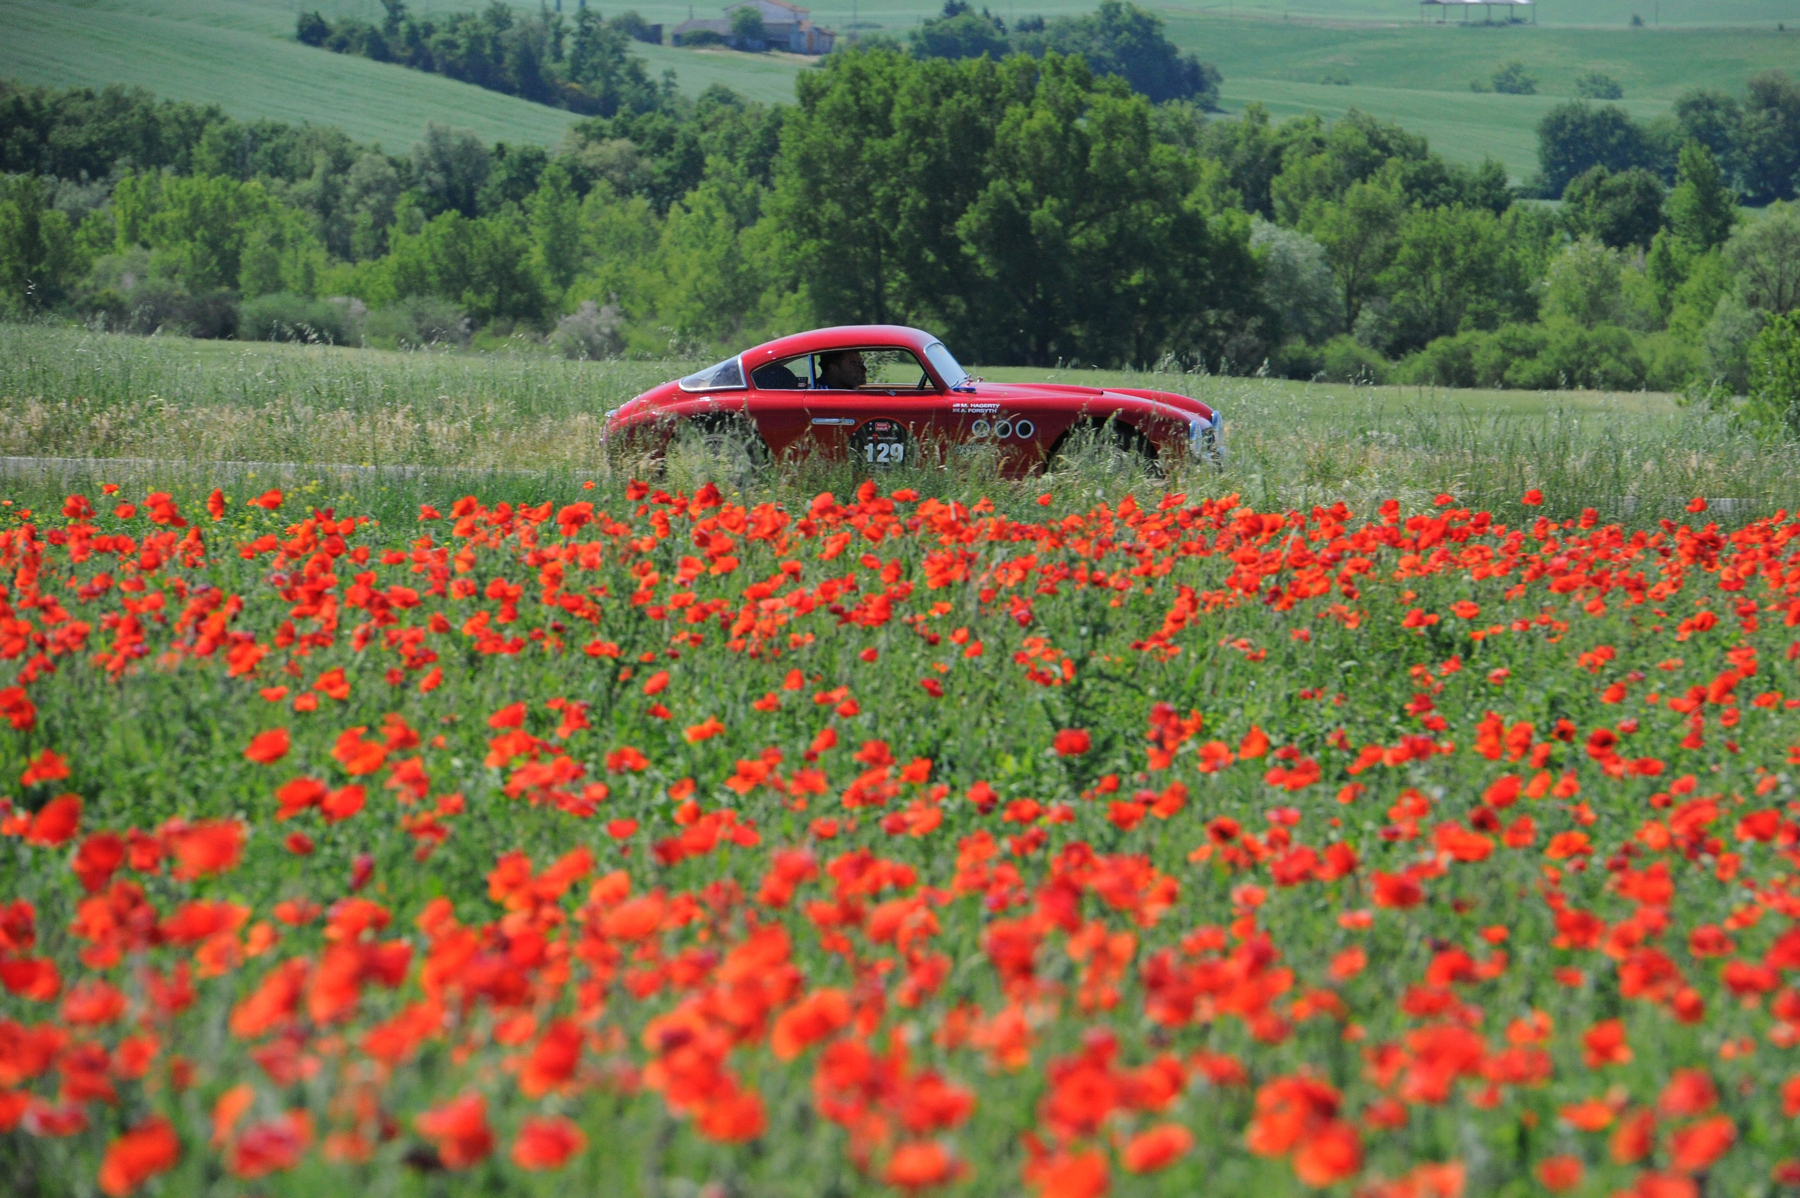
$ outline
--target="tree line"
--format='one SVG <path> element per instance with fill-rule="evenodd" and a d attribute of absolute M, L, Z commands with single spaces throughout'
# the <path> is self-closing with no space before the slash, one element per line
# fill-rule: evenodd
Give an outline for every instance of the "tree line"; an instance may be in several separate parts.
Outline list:
<path fill-rule="evenodd" d="M 1617 105 L 1574 100 L 1550 110 L 1538 125 L 1540 171 L 1536 190 L 1545 197 L 1558 198 L 1573 181 L 1598 166 L 1614 174 L 1641 170 L 1667 185 L 1674 182 L 1683 146 L 1695 141 L 1707 149 L 1742 202 L 1757 206 L 1794 199 L 1800 186 L 1800 84 L 1782 71 L 1766 71 L 1749 78 L 1741 98 L 1717 89 L 1694 89 L 1678 97 L 1670 113 L 1641 123 Z"/>
<path fill-rule="evenodd" d="M 1452 164 L 1408 130 L 1361 113 L 1275 122 L 1256 105 L 1237 117 L 1208 116 L 1189 100 L 1156 103 L 1077 56 L 921 57 L 894 48 L 854 48 L 801 75 L 794 105 L 756 105 L 724 89 L 578 122 L 557 148 L 493 144 L 435 125 L 405 154 L 356 143 L 335 129 L 233 120 L 215 108 L 159 101 L 140 91 L 0 87 L 0 300 L 14 313 L 66 314 L 109 329 L 398 345 L 530 337 L 577 356 L 698 354 L 821 323 L 892 321 L 937 329 L 965 359 L 993 363 L 1153 364 L 1328 378 L 1534 388 L 1575 386 L 1760 393 L 1800 308 L 1800 205 L 1741 206 L 1742 163 L 1689 136 L 1667 179 L 1647 166 L 1591 164 L 1570 179 L 1556 208 L 1514 194 L 1499 163 Z"/>
<path fill-rule="evenodd" d="M 378 26 L 347 15 L 331 22 L 315 9 L 298 15 L 295 37 L 304 44 L 449 76 L 485 88 L 582 113 L 648 112 L 671 107 L 674 89 L 670 74 L 653 84 L 641 59 L 627 53 L 630 41 L 656 41 L 652 28 L 633 10 L 607 20 L 584 7 L 569 24 L 559 11 L 520 16 L 498 0 L 483 10 L 414 17 L 400 0 L 381 0 L 387 16 Z M 1144 8 L 1118 0 L 1103 0 L 1094 13 L 1055 18 L 1027 17 L 1009 34 L 1005 22 L 984 9 L 978 15 L 962 0 L 947 0 L 940 16 L 924 21 L 905 45 L 886 34 L 844 39 L 842 45 L 874 50 L 907 50 L 916 58 L 1004 58 L 1017 52 L 1040 58 L 1051 52 L 1082 57 L 1095 73 L 1114 75 L 1154 102 L 1185 99 L 1207 109 L 1215 107 L 1221 77 L 1215 67 L 1179 50 L 1166 36 L 1162 20 Z M 764 29 L 755 8 L 732 13 L 740 42 L 760 42 Z"/>
<path fill-rule="evenodd" d="M 627 52 L 631 40 L 649 40 L 651 27 L 634 11 L 606 20 L 585 7 L 568 23 L 560 12 L 519 15 L 498 0 L 479 12 L 465 11 L 414 17 L 402 0 L 382 0 L 386 15 L 379 26 L 348 15 L 331 22 L 315 9 L 298 15 L 295 36 L 304 44 L 451 77 L 483 88 L 580 113 L 610 116 L 621 110 L 649 111 L 670 106 L 674 95 L 673 77 L 652 81 L 642 59 Z"/>

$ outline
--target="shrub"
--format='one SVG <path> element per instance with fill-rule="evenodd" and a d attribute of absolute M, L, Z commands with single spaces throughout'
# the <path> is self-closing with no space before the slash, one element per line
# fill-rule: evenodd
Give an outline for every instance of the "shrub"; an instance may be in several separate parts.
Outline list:
<path fill-rule="evenodd" d="M 1736 395 L 1745 394 L 1750 386 L 1751 361 L 1750 346 L 1762 329 L 1768 315 L 1760 309 L 1748 307 L 1734 291 L 1721 296 L 1702 335 L 1701 348 L 1702 364 L 1707 380 Z"/>
<path fill-rule="evenodd" d="M 1377 385 L 1386 382 L 1389 374 L 1389 363 L 1380 354 L 1348 335 L 1339 334 L 1320 348 L 1321 371 L 1327 380 Z"/>
<path fill-rule="evenodd" d="M 239 312 L 237 334 L 240 339 L 264 341 L 291 341 L 337 345 L 355 344 L 356 339 L 347 304 L 308 298 L 288 293 L 274 293 L 243 302 Z"/>
<path fill-rule="evenodd" d="M 723 34 L 712 30 L 696 30 L 680 35 L 678 44 L 685 48 L 696 48 L 700 47 L 726 44 L 727 39 Z"/>
<path fill-rule="evenodd" d="M 1588 328 L 1568 319 L 1552 317 L 1543 324 L 1546 338 L 1543 348 L 1535 357 L 1516 360 L 1506 371 L 1507 386 L 1536 390 L 1564 389 L 1635 390 L 1644 386 L 1646 367 L 1630 332 L 1613 324 Z"/>
<path fill-rule="evenodd" d="M 596 360 L 620 356 L 625 346 L 622 312 L 614 302 L 600 308 L 593 299 L 581 302 L 576 312 L 563 317 L 550 337 L 551 343 L 569 359 Z"/>
<path fill-rule="evenodd" d="M 1587 71 L 1577 76 L 1574 85 L 1574 93 L 1578 98 L 1604 100 L 1617 100 L 1623 98 L 1623 91 L 1621 85 L 1609 75 L 1599 71 Z"/>
<path fill-rule="evenodd" d="M 1746 420 L 1764 432 L 1789 438 L 1800 438 L 1800 310 L 1771 318 L 1765 325 L 1751 347 L 1750 396 L 1744 410 Z"/>
<path fill-rule="evenodd" d="M 372 344 L 386 348 L 416 349 L 432 346 L 463 346 L 469 343 L 470 321 L 456 306 L 446 301 L 429 297 L 414 297 L 369 313 L 365 325 L 366 337 Z"/>

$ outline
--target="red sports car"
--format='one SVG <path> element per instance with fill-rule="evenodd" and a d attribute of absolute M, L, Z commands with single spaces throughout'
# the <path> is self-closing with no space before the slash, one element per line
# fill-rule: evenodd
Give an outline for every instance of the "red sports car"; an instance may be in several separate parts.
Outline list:
<path fill-rule="evenodd" d="M 1199 400 L 1162 391 L 1045 384 L 995 384 L 969 376 L 938 337 L 915 328 L 864 324 L 815 330 L 770 341 L 689 376 L 655 387 L 606 414 L 606 437 L 660 454 L 678 434 L 697 439 L 706 453 L 743 473 L 778 458 L 808 454 L 853 460 L 870 469 L 941 463 L 950 455 L 993 452 L 1003 473 L 1020 476 L 1045 466 L 1085 431 L 1102 447 L 1135 455 L 1150 469 L 1181 458 L 1217 464 L 1222 460 L 1222 417 Z"/>

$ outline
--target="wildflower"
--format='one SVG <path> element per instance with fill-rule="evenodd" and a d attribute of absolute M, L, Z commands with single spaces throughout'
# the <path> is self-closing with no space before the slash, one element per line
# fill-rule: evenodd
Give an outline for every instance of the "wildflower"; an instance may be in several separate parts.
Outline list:
<path fill-rule="evenodd" d="M 19 781 L 22 786 L 29 787 L 41 782 L 61 780 L 71 776 L 67 758 L 45 747 L 36 757 L 30 760 Z"/>
<path fill-rule="evenodd" d="M 560 1169 L 570 1157 L 584 1151 L 586 1144 L 585 1134 L 571 1120 L 561 1117 L 528 1117 L 522 1123 L 511 1153 L 512 1160 L 522 1168 L 534 1171 Z"/>
<path fill-rule="evenodd" d="M 420 1134 L 435 1142 L 440 1160 L 447 1169 L 468 1169 L 483 1159 L 492 1151 L 493 1136 L 487 1122 L 485 1097 L 478 1092 L 466 1092 L 459 1097 L 426 1111 L 413 1121 Z"/>
<path fill-rule="evenodd" d="M 26 843 L 46 847 L 57 847 L 71 839 L 78 832 L 83 805 L 81 798 L 73 794 L 64 794 L 52 799 L 32 817 L 24 836 Z"/>
<path fill-rule="evenodd" d="M 249 1127 L 236 1138 L 228 1159 L 228 1167 L 235 1176 L 248 1180 L 297 1167 L 311 1144 L 313 1128 L 310 1116 L 303 1109 L 289 1112 L 278 1119 Z"/>
<path fill-rule="evenodd" d="M 1656 1110 L 1665 1117 L 1683 1117 L 1704 1114 L 1716 1106 L 1718 1098 L 1717 1090 L 1710 1075 L 1702 1069 L 1682 1068 L 1674 1071 L 1658 1099 Z"/>
<path fill-rule="evenodd" d="M 1187 1154 L 1194 1142 L 1193 1134 L 1180 1125 L 1171 1123 L 1161 1125 L 1141 1133 L 1132 1139 L 1123 1152 L 1123 1164 L 1128 1171 L 1135 1173 L 1155 1172 L 1166 1167 Z"/>
<path fill-rule="evenodd" d="M 1083 755 L 1091 749 L 1091 738 L 1089 732 L 1084 729 L 1063 729 L 1056 733 L 1053 744 L 1054 750 L 1058 756 L 1066 757 Z"/>
<path fill-rule="evenodd" d="M 150 1115 L 110 1142 L 100 1169 L 98 1181 L 101 1190 L 112 1198 L 122 1198 L 150 1178 L 173 1168 L 180 1158 L 180 1142 L 171 1123 L 161 1115 Z"/>
<path fill-rule="evenodd" d="M 770 1037 L 771 1050 L 779 1060 L 792 1060 L 811 1045 L 828 1037 L 849 1024 L 851 1012 L 848 996 L 840 989 L 824 988 L 815 991 L 782 1015 L 776 1022 Z"/>
<path fill-rule="evenodd" d="M 233 819 L 200 821 L 199 823 L 169 831 L 168 838 L 172 853 L 178 863 L 173 875 L 178 880 L 188 881 L 232 870 L 237 866 L 248 830 L 244 822 Z"/>
<path fill-rule="evenodd" d="M 939 1186 L 954 1180 L 962 1171 L 960 1164 L 936 1141 L 916 1141 L 903 1144 L 896 1148 L 890 1158 L 883 1177 L 887 1184 L 908 1192 Z"/>
<path fill-rule="evenodd" d="M 1541 1184 L 1553 1194 L 1575 1189 L 1579 1186 L 1583 1176 L 1583 1165 L 1579 1158 L 1568 1155 L 1547 1157 L 1538 1163 L 1536 1174 Z"/>
<path fill-rule="evenodd" d="M 243 755 L 246 759 L 258 764 L 271 764 L 285 756 L 291 747 L 288 731 L 284 728 L 275 728 L 256 734 L 251 740 Z"/>
<path fill-rule="evenodd" d="M 1711 1167 L 1736 1142 L 1737 1132 L 1733 1122 L 1728 1116 L 1718 1115 L 1675 1131 L 1671 1138 L 1670 1161 L 1677 1170 L 1689 1173 L 1703 1172 Z"/>

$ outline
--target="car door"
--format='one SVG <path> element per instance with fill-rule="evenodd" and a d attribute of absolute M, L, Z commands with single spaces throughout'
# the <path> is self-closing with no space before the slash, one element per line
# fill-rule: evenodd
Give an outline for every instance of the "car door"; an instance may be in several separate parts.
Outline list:
<path fill-rule="evenodd" d="M 808 421 L 818 452 L 835 459 L 850 459 L 869 471 L 902 467 L 937 456 L 944 431 L 938 427 L 941 404 L 936 385 L 912 350 L 900 347 L 870 347 L 812 355 L 815 360 L 806 364 L 814 386 L 806 392 Z M 859 353 L 868 375 L 861 386 L 833 388 L 825 383 L 830 373 L 818 359 L 845 352 Z"/>

